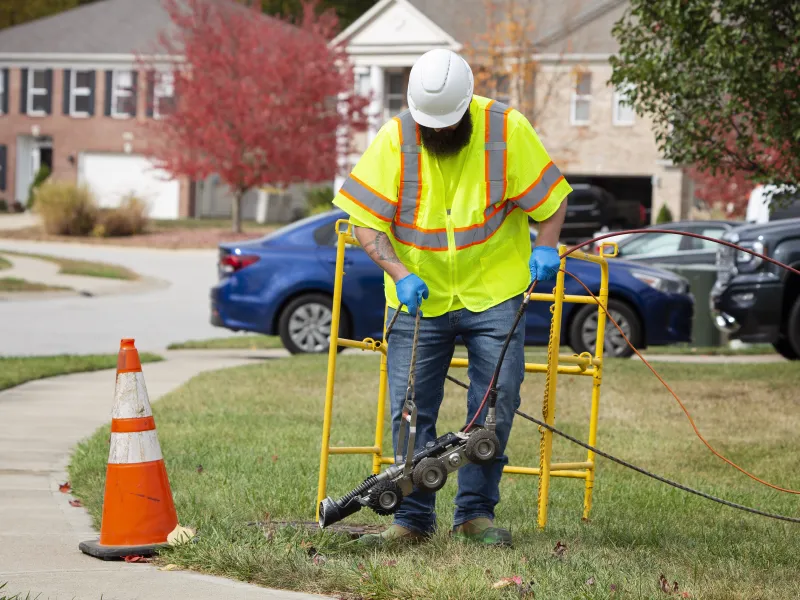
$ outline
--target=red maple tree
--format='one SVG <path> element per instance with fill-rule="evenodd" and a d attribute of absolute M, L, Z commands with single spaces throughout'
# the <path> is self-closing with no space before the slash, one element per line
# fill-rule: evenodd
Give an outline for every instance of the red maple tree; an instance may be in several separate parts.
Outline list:
<path fill-rule="evenodd" d="M 349 153 L 353 132 L 366 128 L 365 109 L 370 100 L 355 93 L 352 71 L 344 47 L 329 44 L 340 28 L 334 10 L 317 11 L 317 0 L 304 0 L 302 16 L 296 24 L 262 14 L 257 5 L 249 8 L 226 0 L 164 0 L 172 23 L 158 41 L 158 50 L 141 59 L 147 69 L 159 73 L 152 56 L 181 57 L 165 71 L 171 75 L 174 96 L 166 115 L 145 125 L 150 129 L 148 152 L 154 163 L 174 176 L 186 176 L 197 181 L 215 173 L 233 191 L 233 232 L 241 232 L 241 198 L 252 187 L 268 185 L 282 189 L 293 183 L 331 181 L 338 172 L 337 157 Z"/>

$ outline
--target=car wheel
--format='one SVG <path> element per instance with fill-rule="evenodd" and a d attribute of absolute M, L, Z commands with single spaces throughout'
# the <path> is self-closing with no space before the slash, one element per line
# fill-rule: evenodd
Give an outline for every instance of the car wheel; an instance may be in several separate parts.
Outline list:
<path fill-rule="evenodd" d="M 775 349 L 780 355 L 789 360 L 796 360 L 800 359 L 800 355 L 796 353 L 788 339 L 784 337 L 780 337 L 777 341 L 772 344 Z"/>
<path fill-rule="evenodd" d="M 784 333 L 785 335 L 784 339 L 787 346 L 793 350 L 793 355 L 789 352 L 782 352 L 778 350 L 783 356 L 792 360 L 796 360 L 800 359 L 800 296 L 795 301 L 795 302 L 789 314 L 787 325 L 787 329 Z"/>
<path fill-rule="evenodd" d="M 594 354 L 596 345 L 598 310 L 597 305 L 585 305 L 578 310 L 569 329 L 569 344 L 576 353 L 588 352 Z M 639 319 L 633 310 L 624 302 L 609 298 L 608 305 L 608 311 L 612 317 L 618 324 L 632 344 L 638 348 L 641 342 L 642 325 Z M 606 319 L 604 351 L 604 355 L 622 358 L 631 357 L 633 351 L 613 323 Z"/>
<path fill-rule="evenodd" d="M 329 342 L 332 318 L 332 300 L 328 295 L 317 293 L 311 293 L 299 296 L 288 303 L 281 313 L 278 324 L 279 334 L 284 346 L 291 354 L 314 353 L 326 353 L 329 349 Z M 339 337 L 348 337 L 350 328 L 346 315 L 341 314 Z M 340 352 L 345 348 L 339 347 Z"/>

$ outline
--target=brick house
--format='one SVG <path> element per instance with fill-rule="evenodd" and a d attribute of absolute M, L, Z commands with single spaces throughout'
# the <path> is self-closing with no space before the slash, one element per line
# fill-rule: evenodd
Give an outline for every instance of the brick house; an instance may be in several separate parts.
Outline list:
<path fill-rule="evenodd" d="M 372 119 L 369 131 L 357 139 L 358 151 L 364 150 L 382 123 L 407 107 L 405 95 L 410 68 L 418 56 L 433 48 L 449 48 L 467 58 L 476 74 L 476 92 L 511 104 L 528 116 L 548 149 L 572 184 L 596 184 L 624 200 L 636 200 L 645 206 L 647 220 L 654 221 L 659 209 L 666 203 L 675 218 L 690 218 L 691 184 L 681 169 L 664 160 L 658 151 L 650 122 L 638 116 L 625 102 L 625 90 L 612 89 L 608 81 L 612 71 L 609 60 L 618 46 L 610 31 L 627 7 L 626 0 L 381 0 L 340 34 L 335 41 L 345 43 L 356 71 L 357 87 L 364 93 L 373 92 Z M 515 35 L 533 50 L 524 58 L 537 66 L 530 85 L 514 85 L 514 77 L 523 71 L 493 67 L 490 80 L 477 80 L 487 56 L 504 51 L 503 41 L 487 42 L 487 38 Z M 521 13 L 509 16 L 510 7 L 527 8 L 528 29 L 518 20 Z M 357 154 L 347 161 L 354 165 Z"/>
<path fill-rule="evenodd" d="M 174 218 L 193 214 L 191 184 L 185 179 L 173 180 L 154 169 L 142 154 L 147 141 L 141 129 L 143 121 L 157 119 L 173 94 L 168 78 L 137 70 L 135 53 L 150 48 L 169 19 L 159 0 L 104 0 L 0 31 L 0 110 L 0 197 L 26 203 L 30 184 L 41 165 L 48 165 L 54 179 L 88 184 L 94 191 L 101 206 L 115 206 L 125 194 L 132 192 L 149 202 L 151 217 Z"/>

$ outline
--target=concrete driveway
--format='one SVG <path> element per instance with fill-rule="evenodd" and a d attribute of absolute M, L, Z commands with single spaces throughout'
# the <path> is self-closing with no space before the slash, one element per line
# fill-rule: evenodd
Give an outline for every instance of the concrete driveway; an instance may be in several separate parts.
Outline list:
<path fill-rule="evenodd" d="M 126 248 L 43 242 L 25 242 L 0 238 L 0 249 L 51 255 L 119 264 L 147 276 L 163 280 L 169 284 L 159 289 L 148 289 L 139 293 L 93 297 L 68 297 L 37 300 L 29 296 L 24 299 L 0 302 L 0 355 L 44 355 L 64 353 L 116 353 L 121 338 L 134 337 L 140 351 L 161 351 L 170 343 L 192 339 L 231 336 L 232 332 L 212 326 L 209 321 L 209 291 L 216 281 L 216 250 L 159 250 L 143 248 Z"/>

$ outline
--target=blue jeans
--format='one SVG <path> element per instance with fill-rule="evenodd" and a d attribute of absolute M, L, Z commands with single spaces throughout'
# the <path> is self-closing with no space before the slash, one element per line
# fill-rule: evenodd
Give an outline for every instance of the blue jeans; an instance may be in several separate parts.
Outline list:
<path fill-rule="evenodd" d="M 437 317 L 420 319 L 416 364 L 415 400 L 418 412 L 415 452 L 437 437 L 436 424 L 450 362 L 454 352 L 456 336 L 460 336 L 467 348 L 469 365 L 467 371 L 470 383 L 467 395 L 467 414 L 465 424 L 473 418 L 485 395 L 505 339 L 512 326 L 524 295 L 520 294 L 483 312 L 475 313 L 465 309 L 456 310 Z M 494 509 L 499 501 L 499 484 L 503 468 L 508 462 L 505 450 L 511 429 L 514 412 L 520 405 L 520 387 L 524 377 L 524 337 L 525 319 L 523 314 L 508 346 L 497 384 L 496 433 L 500 443 L 500 452 L 492 464 L 481 466 L 469 463 L 458 469 L 458 490 L 455 500 L 454 527 L 478 517 L 494 518 Z M 401 312 L 388 338 L 387 366 L 392 422 L 393 445 L 396 453 L 402 407 L 405 400 L 415 324 L 414 316 Z M 432 533 L 436 526 L 435 495 L 416 490 L 404 499 L 394 516 L 394 523 L 421 533 Z M 475 424 L 483 426 L 488 406 L 488 400 Z M 394 311 L 389 309 L 388 320 L 393 317 Z"/>

